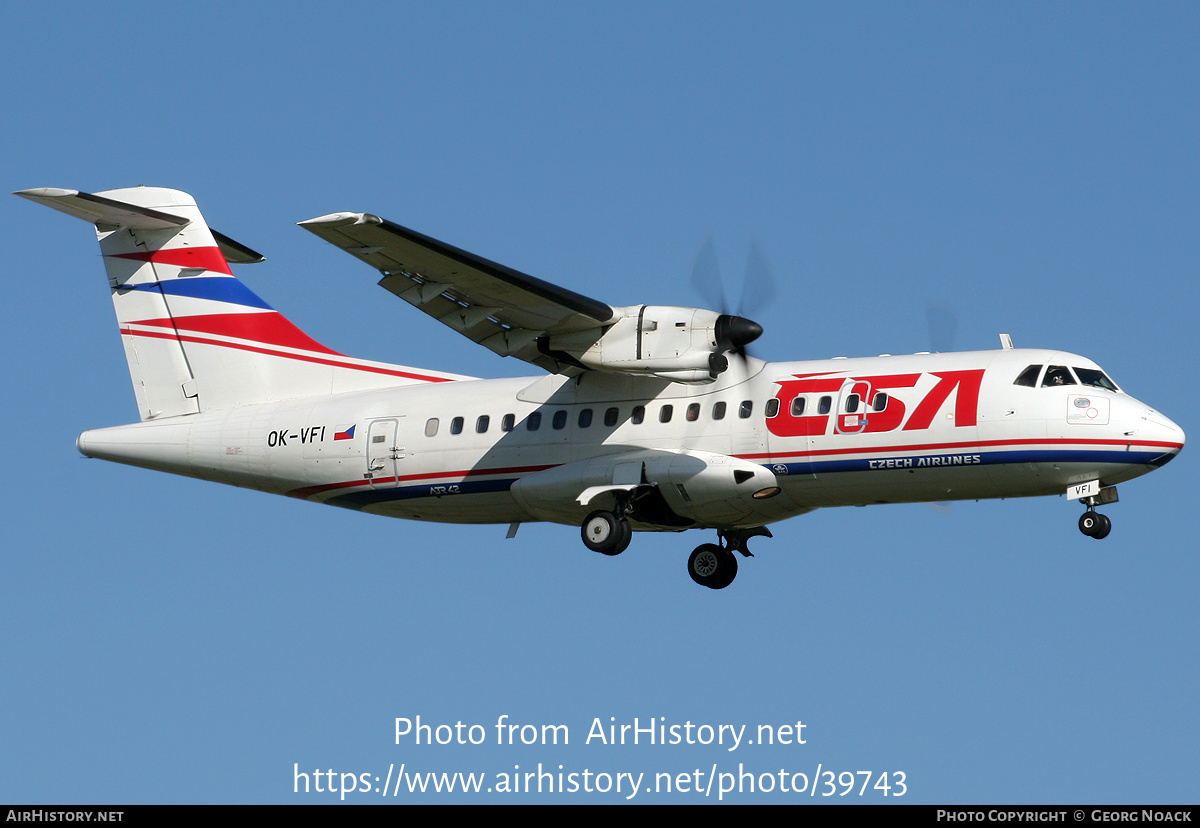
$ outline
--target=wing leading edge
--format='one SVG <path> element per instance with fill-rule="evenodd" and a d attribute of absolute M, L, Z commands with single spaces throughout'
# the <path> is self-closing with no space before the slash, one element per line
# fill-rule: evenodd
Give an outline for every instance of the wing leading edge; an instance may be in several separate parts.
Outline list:
<path fill-rule="evenodd" d="M 336 213 L 300 222 L 301 226 L 383 273 L 379 284 L 425 313 L 502 356 L 512 356 L 557 374 L 584 367 L 572 355 L 549 348 L 549 338 L 571 334 L 587 336 L 592 330 L 598 340 L 620 314 L 609 305 L 543 281 L 370 214 L 358 213 Z"/>

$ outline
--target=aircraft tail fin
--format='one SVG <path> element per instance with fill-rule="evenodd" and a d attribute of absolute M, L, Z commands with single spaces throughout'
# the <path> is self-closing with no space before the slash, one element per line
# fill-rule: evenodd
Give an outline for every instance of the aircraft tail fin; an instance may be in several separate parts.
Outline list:
<path fill-rule="evenodd" d="M 345 357 L 313 340 L 234 277 L 229 264 L 263 261 L 262 255 L 208 228 L 191 195 L 171 189 L 139 187 L 92 194 L 52 188 L 19 191 L 18 195 L 95 224 L 142 421 L 306 396 L 456 379 L 461 377 Z"/>

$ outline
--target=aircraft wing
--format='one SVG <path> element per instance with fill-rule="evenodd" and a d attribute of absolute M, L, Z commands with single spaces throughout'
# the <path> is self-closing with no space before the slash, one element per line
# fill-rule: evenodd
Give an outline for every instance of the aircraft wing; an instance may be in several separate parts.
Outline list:
<path fill-rule="evenodd" d="M 502 356 L 513 356 L 557 374 L 584 367 L 571 356 L 560 351 L 551 351 L 546 344 L 550 335 L 579 334 L 594 330 L 597 340 L 617 317 L 613 307 L 488 260 L 370 214 L 338 213 L 303 221 L 300 225 L 383 273 L 379 284 L 415 307 Z"/>

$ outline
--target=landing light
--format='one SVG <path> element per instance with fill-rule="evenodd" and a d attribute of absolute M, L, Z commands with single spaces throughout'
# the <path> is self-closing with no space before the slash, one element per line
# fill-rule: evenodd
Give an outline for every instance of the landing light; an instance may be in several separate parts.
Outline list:
<path fill-rule="evenodd" d="M 777 486 L 774 486 L 761 489 L 751 495 L 755 499 L 767 499 L 776 496 L 781 492 L 781 488 Z"/>

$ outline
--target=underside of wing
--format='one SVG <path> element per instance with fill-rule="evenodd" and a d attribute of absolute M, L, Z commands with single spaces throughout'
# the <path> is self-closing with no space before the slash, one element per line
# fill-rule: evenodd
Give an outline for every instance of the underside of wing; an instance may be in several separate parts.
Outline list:
<path fill-rule="evenodd" d="M 300 225 L 383 273 L 379 284 L 415 307 L 498 354 L 515 357 L 555 373 L 567 373 L 585 368 L 573 355 L 552 347 L 551 338 L 600 339 L 619 316 L 617 310 L 602 302 L 581 295 L 488 260 L 368 213 L 337 213 L 303 221 Z"/>

